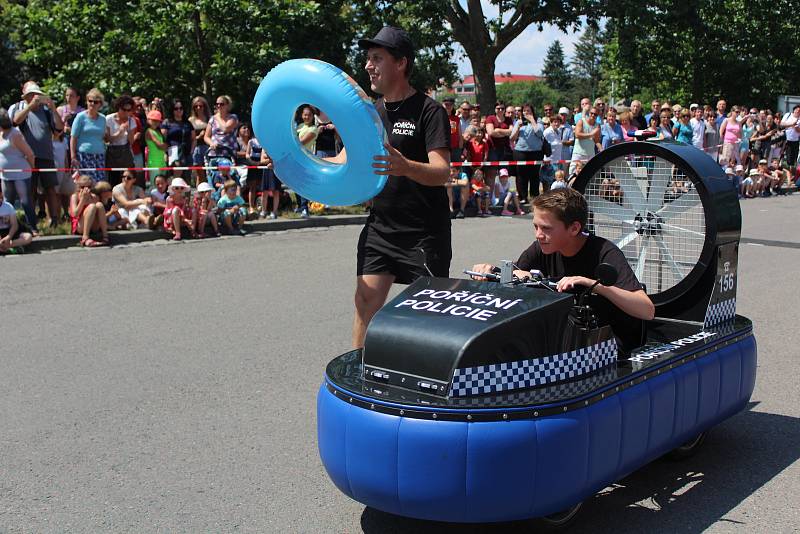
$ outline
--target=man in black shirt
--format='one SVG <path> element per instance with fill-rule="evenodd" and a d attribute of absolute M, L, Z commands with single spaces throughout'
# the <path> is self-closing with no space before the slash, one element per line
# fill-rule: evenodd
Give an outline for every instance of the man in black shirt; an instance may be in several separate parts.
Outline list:
<path fill-rule="evenodd" d="M 638 346 L 641 329 L 641 320 L 651 320 L 655 315 L 654 305 L 643 289 L 620 249 L 610 241 L 584 232 L 588 216 L 588 208 L 584 196 L 572 189 L 557 189 L 535 198 L 533 220 L 536 240 L 520 256 L 516 263 L 515 275 L 521 278 L 531 277 L 530 269 L 541 270 L 545 277 L 559 279 L 557 286 L 559 292 L 594 285 L 594 273 L 599 263 L 607 263 L 615 267 L 618 273 L 617 283 L 609 287 L 597 285 L 589 302 L 597 314 L 601 324 L 609 324 L 626 351 Z M 474 272 L 490 273 L 495 266 L 486 263 L 473 266 Z"/>
<path fill-rule="evenodd" d="M 373 200 L 369 218 L 359 238 L 357 258 L 357 282 L 352 340 L 354 348 L 362 347 L 368 323 L 383 304 L 393 283 L 409 283 L 421 276 L 429 275 L 448 277 L 451 257 L 450 218 L 445 184 L 449 178 L 450 146 L 450 126 L 445 109 L 435 101 L 410 86 L 409 80 L 414 58 L 414 47 L 406 32 L 398 28 L 383 27 L 374 38 L 359 40 L 359 47 L 367 51 L 366 69 L 370 78 L 371 89 L 382 96 L 375 104 L 388 136 L 387 156 L 376 156 L 373 165 L 376 174 L 389 176 L 385 187 Z"/>

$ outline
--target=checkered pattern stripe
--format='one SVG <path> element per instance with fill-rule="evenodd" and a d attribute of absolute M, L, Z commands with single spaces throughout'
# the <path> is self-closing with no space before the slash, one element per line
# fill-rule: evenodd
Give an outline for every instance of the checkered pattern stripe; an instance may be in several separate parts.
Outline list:
<path fill-rule="evenodd" d="M 713 326 L 720 323 L 731 320 L 735 317 L 736 311 L 736 298 L 731 298 L 731 299 L 720 301 L 709 306 L 705 315 L 704 326 L 707 327 Z"/>
<path fill-rule="evenodd" d="M 451 396 L 458 397 L 477 395 L 535 387 L 571 379 L 594 371 L 617 361 L 618 352 L 617 341 L 613 338 L 591 346 L 581 348 L 570 352 L 525 360 L 460 369 L 456 369 L 452 383 Z"/>

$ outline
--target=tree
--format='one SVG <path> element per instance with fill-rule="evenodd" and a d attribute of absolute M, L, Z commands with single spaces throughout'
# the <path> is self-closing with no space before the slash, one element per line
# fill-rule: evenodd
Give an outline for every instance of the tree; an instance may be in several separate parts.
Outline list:
<path fill-rule="evenodd" d="M 520 105 L 524 103 L 528 103 L 532 105 L 537 114 L 541 113 L 544 103 L 548 102 L 557 107 L 569 104 L 563 93 L 560 93 L 541 81 L 523 81 L 517 82 L 504 83 L 497 87 L 497 99 L 509 103 Z"/>
<path fill-rule="evenodd" d="M 576 44 L 572 62 L 572 70 L 576 77 L 583 80 L 588 86 L 590 94 L 590 98 L 594 100 L 596 94 L 601 73 L 601 61 L 603 50 L 603 44 L 600 32 L 596 26 L 590 24 L 586 28 Z"/>
<path fill-rule="evenodd" d="M 580 26 L 580 16 L 587 16 L 593 19 L 600 15 L 601 0 L 490 0 L 499 10 L 499 17 L 487 19 L 484 14 L 481 0 L 466 0 L 466 8 L 461 5 L 461 0 L 429 0 L 419 3 L 429 5 L 430 12 L 440 12 L 450 25 L 453 37 L 461 44 L 470 60 L 475 78 L 478 92 L 478 101 L 483 109 L 493 109 L 496 98 L 494 75 L 496 58 L 505 48 L 531 24 L 538 24 L 540 29 L 545 22 L 555 24 L 562 29 Z"/>
<path fill-rule="evenodd" d="M 556 40 L 548 47 L 541 76 L 545 77 L 547 85 L 553 89 L 560 92 L 568 90 L 570 85 L 570 72 L 568 67 L 565 62 L 565 55 L 560 41 Z"/>

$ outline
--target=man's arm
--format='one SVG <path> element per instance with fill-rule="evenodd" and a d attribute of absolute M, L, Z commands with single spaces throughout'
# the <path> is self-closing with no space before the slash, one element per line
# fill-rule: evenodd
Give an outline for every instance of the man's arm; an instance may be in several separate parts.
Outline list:
<path fill-rule="evenodd" d="M 375 174 L 380 175 L 406 176 L 422 185 L 431 186 L 442 186 L 449 180 L 450 154 L 448 148 L 439 148 L 428 151 L 429 163 L 417 162 L 404 157 L 400 152 L 389 144 L 385 142 L 384 146 L 389 154 L 385 156 L 381 155 L 375 156 L 373 166 Z"/>

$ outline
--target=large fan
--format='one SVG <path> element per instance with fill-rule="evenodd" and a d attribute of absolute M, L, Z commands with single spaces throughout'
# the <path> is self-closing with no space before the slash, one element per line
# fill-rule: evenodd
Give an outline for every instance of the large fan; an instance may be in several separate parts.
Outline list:
<path fill-rule="evenodd" d="M 614 146 L 600 153 L 587 163 L 574 184 L 586 197 L 590 210 L 589 231 L 612 241 L 622 250 L 640 282 L 644 284 L 657 305 L 688 291 L 709 264 L 719 229 L 715 215 L 719 213 L 719 200 L 729 201 L 731 185 L 717 164 L 708 156 L 691 146 L 676 143 L 654 142 L 633 142 Z"/>

